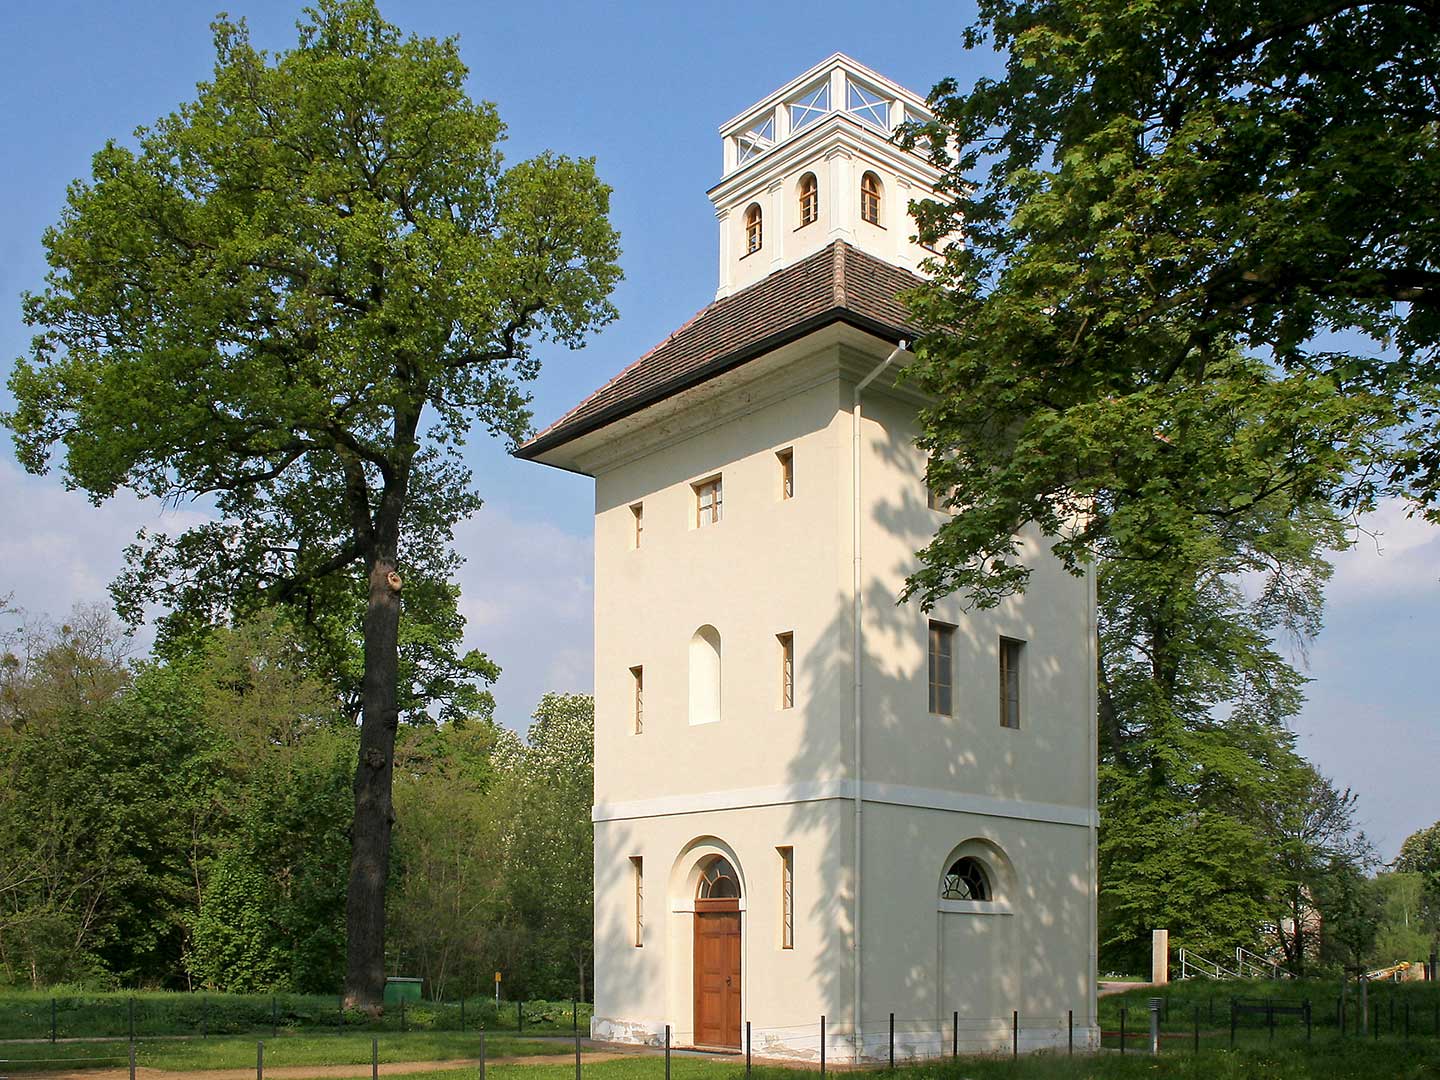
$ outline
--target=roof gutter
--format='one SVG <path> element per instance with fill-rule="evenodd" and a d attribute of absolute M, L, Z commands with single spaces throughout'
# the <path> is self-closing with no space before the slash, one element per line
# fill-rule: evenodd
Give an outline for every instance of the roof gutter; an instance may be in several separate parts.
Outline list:
<path fill-rule="evenodd" d="M 887 340 L 897 340 L 904 331 L 844 307 L 836 306 L 805 319 L 781 331 L 726 354 L 684 375 L 658 384 L 644 395 L 607 406 L 574 427 L 541 434 L 512 451 L 513 456 L 527 460 L 538 460 L 540 455 L 710 379 L 759 356 L 788 344 L 832 323 L 840 322 Z"/>

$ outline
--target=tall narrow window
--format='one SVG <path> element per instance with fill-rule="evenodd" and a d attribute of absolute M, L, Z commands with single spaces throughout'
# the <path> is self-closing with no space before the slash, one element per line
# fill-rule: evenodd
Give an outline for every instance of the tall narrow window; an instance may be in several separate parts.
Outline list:
<path fill-rule="evenodd" d="M 632 677 L 633 731 L 636 735 L 643 734 L 644 726 L 644 717 L 643 696 L 644 686 L 642 665 L 629 668 Z"/>
<path fill-rule="evenodd" d="M 695 725 L 716 722 L 721 718 L 721 637 L 713 625 L 706 625 L 699 628 L 692 637 L 689 650 L 689 723 Z"/>
<path fill-rule="evenodd" d="M 750 254 L 760 250 L 763 243 L 763 231 L 761 207 L 757 204 L 752 204 L 747 210 L 745 216 L 746 244 L 746 253 Z"/>
<path fill-rule="evenodd" d="M 928 659 L 929 713 L 948 716 L 953 714 L 953 637 L 955 628 L 951 625 L 935 622 L 929 622 L 929 655 Z"/>
<path fill-rule="evenodd" d="M 867 171 L 863 174 L 861 182 L 861 210 L 863 220 L 872 224 L 879 225 L 882 194 L 882 186 L 878 177 L 875 173 Z"/>
<path fill-rule="evenodd" d="M 643 535 L 643 503 L 635 503 L 630 508 L 633 519 L 633 534 L 632 539 L 633 547 L 637 549 L 641 546 Z"/>
<path fill-rule="evenodd" d="M 782 883 L 781 898 L 781 949 L 794 949 L 794 896 L 793 847 L 785 846 L 776 848 L 781 860 L 781 879 Z"/>
<path fill-rule="evenodd" d="M 818 216 L 818 183 L 814 173 L 806 173 L 799 182 L 800 226 L 805 226 L 817 220 Z"/>
<path fill-rule="evenodd" d="M 1000 718 L 1001 726 L 1018 729 L 1020 725 L 1020 681 L 1024 642 L 1002 637 L 999 641 L 999 668 Z"/>
<path fill-rule="evenodd" d="M 643 858 L 639 856 L 631 856 L 630 861 L 632 868 L 634 899 L 634 912 L 633 943 L 636 948 L 643 947 L 644 941 L 644 927 Z"/>
<path fill-rule="evenodd" d="M 785 710 L 794 706 L 794 658 L 793 633 L 788 632 L 777 635 L 780 654 L 780 707 Z"/>
<path fill-rule="evenodd" d="M 776 456 L 779 467 L 780 493 L 780 498 L 785 501 L 794 497 L 793 451 L 790 447 L 777 452 Z"/>
<path fill-rule="evenodd" d="M 721 477 L 717 476 L 693 485 L 696 502 L 696 528 L 719 523 L 722 518 L 722 486 Z"/>

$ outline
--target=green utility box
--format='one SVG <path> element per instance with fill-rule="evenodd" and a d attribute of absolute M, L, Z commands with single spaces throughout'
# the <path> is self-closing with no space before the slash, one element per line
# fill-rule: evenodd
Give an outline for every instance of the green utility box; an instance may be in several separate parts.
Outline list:
<path fill-rule="evenodd" d="M 421 1000 L 423 980 L 419 978 L 401 977 L 387 977 L 384 993 L 384 1002 L 386 1006 L 397 1005 L 401 1002 L 417 1002 Z"/>

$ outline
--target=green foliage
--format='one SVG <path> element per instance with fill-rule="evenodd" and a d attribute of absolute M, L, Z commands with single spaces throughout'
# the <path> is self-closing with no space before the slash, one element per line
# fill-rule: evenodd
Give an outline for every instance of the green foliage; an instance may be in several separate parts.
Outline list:
<path fill-rule="evenodd" d="M 1380 918 L 1372 954 L 1372 962 L 1378 967 L 1405 961 L 1427 961 L 1436 940 L 1437 928 L 1429 916 L 1424 895 L 1425 882 L 1421 875 L 1403 872 L 1379 874 L 1374 882 L 1380 898 Z"/>
<path fill-rule="evenodd" d="M 987 0 L 967 42 L 989 42 L 1007 55 L 1004 77 L 963 90 L 947 79 L 930 96 L 938 120 L 910 134 L 933 150 L 944 171 L 939 200 L 920 205 L 921 234 L 944 247 L 934 283 L 920 291 L 916 308 L 930 329 L 917 344 L 916 377 L 942 400 L 928 415 L 927 441 L 938 457 L 932 478 L 970 512 L 943 528 L 916 583 L 925 596 L 961 584 L 985 597 L 1023 584 L 1025 573 L 1009 539 L 1021 522 L 1036 521 L 1067 561 L 1085 558 L 1094 532 L 1074 517 L 1093 506 L 1104 519 L 1121 498 L 1156 526 L 1158 545 L 1184 543 L 1192 521 L 1222 516 L 1264 494 L 1296 508 L 1340 494 L 1363 505 L 1385 472 L 1423 502 L 1435 495 L 1437 351 L 1435 220 L 1417 210 L 1413 194 L 1440 184 L 1433 124 L 1440 31 L 1416 6 L 1301 3 L 1281 13 L 1242 4 L 1129 3 L 1124 0 Z M 1248 416 L 1268 419 L 1227 439 L 1193 437 Z M 1236 348 L 1267 360 L 1236 366 Z M 1410 439 L 1398 457 L 1387 427 Z M 1332 336 L 1353 329 L 1372 342 Z"/>
<path fill-rule="evenodd" d="M 225 991 L 292 990 L 310 994 L 332 990 L 342 983 L 344 967 L 344 902 L 349 860 L 348 828 L 356 741 L 352 731 L 322 731 L 310 735 L 298 747 L 258 759 L 236 797 L 224 847 L 210 869 L 196 919 L 194 944 L 185 964 L 199 985 Z"/>
<path fill-rule="evenodd" d="M 452 529 L 481 506 L 461 451 L 475 428 L 515 442 L 530 428 L 525 383 L 538 373 L 537 343 L 576 347 L 616 314 L 607 297 L 619 278 L 617 237 L 608 220 L 609 194 L 590 161 L 547 153 L 507 166 L 499 149 L 505 132 L 493 105 L 470 99 L 456 41 L 408 36 L 382 18 L 373 0 L 319 0 L 300 20 L 297 46 L 272 56 L 253 48 L 245 23 L 216 18 L 214 74 L 187 104 L 137 133 L 133 147 L 110 142 L 94 156 L 90 178 L 71 184 L 59 222 L 43 237 L 50 266 L 44 290 L 24 297 L 25 321 L 39 330 L 9 379 L 16 406 L 7 417 L 24 467 L 42 473 L 60 448 L 66 481 L 101 502 L 123 487 L 164 500 L 209 499 L 216 516 L 177 535 L 141 535 L 112 591 L 120 612 L 133 622 L 154 602 L 164 606 L 163 641 L 183 653 L 211 627 L 278 606 L 301 628 L 361 729 L 352 832 L 348 978 L 357 1001 L 378 1002 L 383 970 L 384 894 L 392 817 L 391 772 L 396 717 L 459 719 L 488 707 L 482 686 L 499 672 L 480 652 L 461 653 Z"/>
<path fill-rule="evenodd" d="M 515 813 L 511 826 L 511 884 L 519 939 L 517 943 L 518 989 L 527 996 L 587 997 L 593 970 L 593 827 L 589 818 L 593 799 L 594 705 L 589 695 L 547 693 L 538 705 L 524 746 L 512 741 L 504 757 L 515 787 Z"/>

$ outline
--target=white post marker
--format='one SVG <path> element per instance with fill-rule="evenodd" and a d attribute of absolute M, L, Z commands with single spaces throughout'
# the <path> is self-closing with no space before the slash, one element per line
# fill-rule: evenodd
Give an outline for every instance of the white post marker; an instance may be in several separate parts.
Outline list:
<path fill-rule="evenodd" d="M 502 976 L 500 971 L 496 971 L 494 976 L 495 990 L 495 1000 L 498 1013 L 500 997 L 500 991 Z"/>

